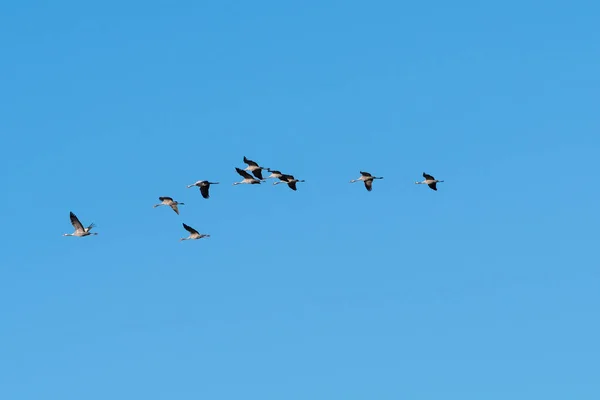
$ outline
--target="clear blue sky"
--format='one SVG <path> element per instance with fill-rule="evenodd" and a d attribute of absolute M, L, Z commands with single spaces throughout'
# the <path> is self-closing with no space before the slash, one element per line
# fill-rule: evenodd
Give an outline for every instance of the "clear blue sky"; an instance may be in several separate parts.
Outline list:
<path fill-rule="evenodd" d="M 44 2 L 27 0 L 0 5 L 0 159 L 3 206 L 0 210 L 0 398 L 7 400 L 206 399 L 548 400 L 599 399 L 598 360 L 600 354 L 598 224 L 600 125 L 598 110 L 600 87 L 600 5 L 593 1 L 442 1 L 416 2 L 374 1 L 214 1 Z M 283 185 L 232 186 L 244 156 L 306 180 L 295 193 Z M 69 210 L 85 223 L 96 222 L 98 237 L 61 237 L 70 231 Z M 185 186 L 199 179 L 218 181 L 207 201 Z M 368 193 L 361 184 L 348 184 L 362 169 L 383 177 Z M 209 239 L 181 242 L 183 222 L 212 235 Z M 415 183 L 424 171 L 445 180 L 436 192 Z M 162 195 L 185 202 L 179 216 L 166 207 L 152 208 Z"/>

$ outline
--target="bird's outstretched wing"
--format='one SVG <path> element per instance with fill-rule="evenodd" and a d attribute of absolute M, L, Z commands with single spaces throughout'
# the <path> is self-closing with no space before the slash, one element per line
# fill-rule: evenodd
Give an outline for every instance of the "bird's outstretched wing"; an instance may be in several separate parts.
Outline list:
<path fill-rule="evenodd" d="M 70 212 L 70 219 L 71 223 L 77 232 L 81 232 L 81 233 L 85 232 L 85 230 L 83 226 L 77 217 L 73 212 Z"/>
<path fill-rule="evenodd" d="M 286 182 L 293 180 L 294 180 L 294 176 L 292 175 L 286 174 L 282 174 L 279 178 L 281 181 Z"/>
<path fill-rule="evenodd" d="M 423 177 L 427 180 L 433 180 L 436 179 L 432 176 L 423 172 Z"/>
<path fill-rule="evenodd" d="M 430 188 L 436 191 L 437 191 L 437 187 L 436 186 L 437 182 L 433 182 L 433 183 L 427 185 L 430 187 Z"/>
<path fill-rule="evenodd" d="M 200 233 L 193 228 L 189 226 L 184 223 L 182 223 L 182 224 L 184 228 L 185 229 L 192 234 L 198 234 Z"/>
<path fill-rule="evenodd" d="M 244 163 L 248 164 L 250 166 L 257 166 L 259 165 L 255 162 L 249 159 L 247 159 L 244 155 Z"/>
<path fill-rule="evenodd" d="M 209 194 L 209 186 L 208 184 L 206 185 L 201 185 L 199 189 L 201 194 L 203 198 L 207 199 L 210 197 Z"/>
<path fill-rule="evenodd" d="M 252 173 L 254 176 L 260 180 L 263 180 L 262 171 L 261 169 L 255 169 Z"/>
<path fill-rule="evenodd" d="M 237 167 L 235 168 L 238 174 L 247 179 L 253 179 L 252 175 L 251 175 L 244 170 L 241 169 Z"/>
<path fill-rule="evenodd" d="M 297 189 L 296 185 L 296 181 L 290 181 L 292 182 L 288 182 L 288 186 L 293 190 L 296 191 Z"/>
<path fill-rule="evenodd" d="M 360 171 L 360 174 L 363 176 L 367 177 L 371 177 L 372 175 L 370 173 L 366 172 Z"/>
<path fill-rule="evenodd" d="M 162 197 L 159 197 L 159 199 L 161 202 L 166 200 L 167 201 L 171 201 L 172 203 L 173 199 L 170 197 L 164 196 L 160 196 Z"/>
<path fill-rule="evenodd" d="M 366 180 L 364 183 L 365 186 L 368 191 L 371 191 L 372 190 L 373 180 Z"/>

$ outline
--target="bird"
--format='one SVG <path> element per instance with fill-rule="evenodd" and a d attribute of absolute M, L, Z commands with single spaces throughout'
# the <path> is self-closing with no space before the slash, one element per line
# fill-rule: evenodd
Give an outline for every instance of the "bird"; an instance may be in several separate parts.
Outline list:
<path fill-rule="evenodd" d="M 279 171 L 275 170 L 272 170 L 268 168 L 267 167 L 267 171 L 271 173 L 266 179 L 273 178 L 280 178 L 283 174 Z"/>
<path fill-rule="evenodd" d="M 165 205 L 169 206 L 173 209 L 175 213 L 179 215 L 178 205 L 185 205 L 184 203 L 175 201 L 170 197 L 162 196 L 158 199 L 162 202 L 159 204 L 154 205 L 153 208 L 154 208 Z"/>
<path fill-rule="evenodd" d="M 181 238 L 180 241 L 187 240 L 192 240 L 199 239 L 207 237 L 211 237 L 210 236 L 209 234 L 202 234 L 197 231 L 193 228 L 189 226 L 184 223 L 182 223 L 183 227 L 191 234 L 186 238 Z"/>
<path fill-rule="evenodd" d="M 383 179 L 383 177 L 375 177 L 371 175 L 371 174 L 367 172 L 359 171 L 361 175 L 359 178 L 351 180 L 350 183 L 353 183 L 359 181 L 364 181 L 365 189 L 366 187 L 367 191 L 371 191 L 372 189 L 373 180 L 376 179 Z"/>
<path fill-rule="evenodd" d="M 257 178 L 261 180 L 263 180 L 262 174 L 262 170 L 264 169 L 268 170 L 268 168 L 260 167 L 257 163 L 253 161 L 248 159 L 244 156 L 243 161 L 248 165 L 244 170 L 252 172 L 253 175 Z"/>
<path fill-rule="evenodd" d="M 297 190 L 296 185 L 297 182 L 305 182 L 305 180 L 300 180 L 296 179 L 293 175 L 283 174 L 282 173 L 279 177 L 280 181 L 272 183 L 274 185 L 282 183 L 287 183 L 290 188 L 295 191 Z"/>
<path fill-rule="evenodd" d="M 63 236 L 71 236 L 82 237 L 92 235 L 96 235 L 99 233 L 89 231 L 95 226 L 94 222 L 87 227 L 85 229 L 76 215 L 72 212 L 70 212 L 70 219 L 71 223 L 75 229 L 75 232 L 70 234 L 68 233 L 63 234 Z"/>
<path fill-rule="evenodd" d="M 244 170 L 241 169 L 237 167 L 235 168 L 238 174 L 240 175 L 244 178 L 242 181 L 233 183 L 233 185 L 244 184 L 260 184 L 262 179 L 260 180 L 255 178 Z"/>
<path fill-rule="evenodd" d="M 190 188 L 194 186 L 198 186 L 201 194 L 203 198 L 207 199 L 210 197 L 209 194 L 209 188 L 211 184 L 219 184 L 219 182 L 211 182 L 204 180 L 200 181 L 198 181 L 193 184 L 189 185 L 187 185 L 187 188 Z"/>
<path fill-rule="evenodd" d="M 423 172 L 423 176 L 425 180 L 418 182 L 420 181 L 415 182 L 415 184 L 427 184 L 432 190 L 437 191 L 436 183 L 439 182 L 445 182 L 442 180 L 438 180 L 436 179 L 432 176 Z"/>

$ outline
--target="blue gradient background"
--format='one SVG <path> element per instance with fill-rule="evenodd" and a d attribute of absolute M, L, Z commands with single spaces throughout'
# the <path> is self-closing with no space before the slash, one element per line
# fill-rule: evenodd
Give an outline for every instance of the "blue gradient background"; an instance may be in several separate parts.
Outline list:
<path fill-rule="evenodd" d="M 0 274 L 0 398 L 8 400 L 203 399 L 287 399 L 552 400 L 600 398 L 599 355 L 598 195 L 600 52 L 599 3 L 590 1 L 418 2 L 369 1 L 236 2 L 150 1 L 97 3 L 20 1 L 0 5 L 0 110 L 2 188 Z M 283 185 L 233 185 L 244 156 L 306 180 L 295 193 Z M 62 238 L 61 233 L 72 232 L 68 213 L 73 210 L 85 224 L 96 222 L 98 237 Z M 369 194 L 361 184 L 348 184 L 362 169 L 383 177 Z M 208 201 L 186 186 L 201 178 L 219 182 Z M 152 208 L 162 195 L 185 202 L 179 217 L 166 207 Z M 182 243 L 182 221 L 212 237 Z M 437 192 L 415 183 L 424 171 L 444 180 Z"/>

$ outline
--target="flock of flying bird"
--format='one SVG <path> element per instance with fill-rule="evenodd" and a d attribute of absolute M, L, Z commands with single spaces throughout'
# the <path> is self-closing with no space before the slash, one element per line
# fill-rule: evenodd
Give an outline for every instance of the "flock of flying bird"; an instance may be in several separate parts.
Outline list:
<path fill-rule="evenodd" d="M 272 184 L 274 185 L 285 183 L 293 190 L 297 190 L 296 183 L 306 181 L 297 179 L 292 175 L 284 174 L 279 171 L 259 166 L 257 162 L 247 159 L 244 155 L 243 162 L 248 165 L 245 169 L 235 168 L 238 174 L 243 177 L 242 181 L 233 183 L 233 185 L 246 184 L 260 184 L 271 178 L 280 179 Z M 71 236 L 82 237 L 99 234 L 95 232 L 90 231 L 95 226 L 94 222 L 85 228 L 74 213 L 70 211 L 70 219 L 71 223 L 75 229 L 75 232 L 70 234 L 66 233 L 62 236 Z M 367 191 L 371 191 L 374 179 L 383 179 L 383 177 L 373 176 L 367 172 L 360 171 L 361 177 L 351 180 L 350 183 L 354 183 L 360 181 L 364 182 L 365 187 Z M 209 186 L 220 183 L 203 180 L 186 186 L 187 188 L 198 187 L 201 194 L 204 199 L 209 199 Z M 168 206 L 172 208 L 175 213 L 179 214 L 178 206 L 185 204 L 166 196 L 159 197 L 160 203 L 153 206 L 155 208 L 161 206 Z M 183 227 L 191 234 L 187 237 L 179 240 L 192 240 L 211 237 L 209 234 L 200 233 L 191 227 L 182 222 Z M 423 173 L 424 180 L 415 182 L 415 184 L 426 184 L 433 190 L 437 191 L 436 183 L 445 181 L 439 180 L 428 174 Z M 262 174 L 263 169 L 271 173 L 265 180 Z"/>

